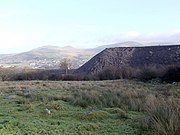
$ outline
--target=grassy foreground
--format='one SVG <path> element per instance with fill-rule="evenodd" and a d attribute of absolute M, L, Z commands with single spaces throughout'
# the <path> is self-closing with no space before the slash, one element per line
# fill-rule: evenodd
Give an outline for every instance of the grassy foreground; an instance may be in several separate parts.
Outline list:
<path fill-rule="evenodd" d="M 159 134 L 166 135 L 180 135 L 180 83 L 169 84 L 147 83 L 125 80 L 117 80 L 115 81 L 65 81 L 67 82 L 59 81 L 35 81 L 13 82 L 0 82 L 0 134 L 3 135 L 69 135 L 145 135 Z M 50 113 L 44 110 L 49 109 Z"/>

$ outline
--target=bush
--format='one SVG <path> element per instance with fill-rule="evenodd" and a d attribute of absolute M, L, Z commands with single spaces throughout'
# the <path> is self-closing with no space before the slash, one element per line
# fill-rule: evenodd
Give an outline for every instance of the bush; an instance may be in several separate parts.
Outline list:
<path fill-rule="evenodd" d="M 71 75 L 65 75 L 63 78 L 64 81 L 71 81 L 75 80 L 75 76 Z"/>
<path fill-rule="evenodd" d="M 165 71 L 165 72 L 162 77 L 161 76 L 162 81 L 171 82 L 169 83 L 176 82 L 180 81 L 180 66 L 171 66 L 167 67 L 167 69 Z"/>
<path fill-rule="evenodd" d="M 104 70 L 98 74 L 99 79 L 102 80 L 110 80 L 115 79 L 115 71 L 111 69 L 106 69 Z"/>
<path fill-rule="evenodd" d="M 104 70 L 97 74 L 96 75 L 99 79 L 100 80 L 105 80 L 122 79 L 137 79 L 141 81 L 148 82 L 146 81 L 155 82 L 164 82 L 162 81 L 173 83 L 171 82 L 176 82 L 180 81 L 180 66 L 176 65 L 177 66 L 173 66 L 165 65 L 167 66 L 159 65 L 147 65 L 149 66 L 139 67 L 133 67 L 135 68 L 129 67 L 122 67 L 118 68 L 112 67 Z M 91 79 L 92 81 L 92 78 Z"/>
<path fill-rule="evenodd" d="M 135 70 L 135 68 L 127 67 L 116 68 L 112 67 L 113 68 L 106 69 L 102 71 L 97 75 L 100 80 L 105 80 L 120 79 L 130 79 L 134 77 L 135 75 L 134 76 Z"/>
<path fill-rule="evenodd" d="M 127 67 L 123 67 L 121 68 L 116 70 L 115 75 L 115 79 L 132 79 L 134 77 L 136 72 L 137 72 L 135 68 Z"/>
<path fill-rule="evenodd" d="M 5 81 L 11 81 L 22 80 L 20 81 L 27 80 L 51 80 L 56 81 L 60 80 L 71 81 L 92 80 L 104 80 L 125 79 L 139 79 L 137 80 L 148 82 L 146 81 L 153 82 L 167 82 L 169 83 L 176 82 L 180 81 L 180 66 L 178 65 L 171 66 L 153 65 L 147 65 L 149 66 L 139 67 L 122 67 L 118 68 L 112 67 L 107 68 L 100 72 L 96 74 L 87 74 L 81 75 L 83 74 L 78 74 L 72 73 L 75 71 L 73 70 L 69 73 L 71 74 L 64 75 L 64 73 L 59 70 L 54 70 L 56 71 L 50 70 L 41 70 L 29 69 L 25 69 L 7 68 L 0 68 L 0 80 Z"/>
<path fill-rule="evenodd" d="M 150 66 L 146 66 L 146 67 L 141 68 L 139 72 L 139 74 L 138 72 L 136 78 L 142 81 L 148 81 L 154 79 L 160 78 L 161 74 L 160 68 L 159 70 L 157 67 Z"/>

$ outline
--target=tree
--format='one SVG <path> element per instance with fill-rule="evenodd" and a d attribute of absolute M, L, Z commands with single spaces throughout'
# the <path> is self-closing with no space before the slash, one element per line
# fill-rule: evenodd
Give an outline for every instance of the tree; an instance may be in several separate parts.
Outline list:
<path fill-rule="evenodd" d="M 65 58 L 61 60 L 60 65 L 60 69 L 65 70 L 65 73 L 67 76 L 68 72 L 68 71 L 71 67 L 71 63 L 70 59 L 66 58 Z"/>
<path fill-rule="evenodd" d="M 16 74 L 15 69 L 16 71 L 16 67 L 13 67 L 5 68 L 2 66 L 0 66 L 0 81 L 5 81 L 12 80 L 14 75 Z"/>

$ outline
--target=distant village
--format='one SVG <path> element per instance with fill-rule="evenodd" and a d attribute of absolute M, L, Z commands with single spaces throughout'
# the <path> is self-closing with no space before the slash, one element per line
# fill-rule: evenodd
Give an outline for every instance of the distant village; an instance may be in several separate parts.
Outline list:
<path fill-rule="evenodd" d="M 5 61 L 0 61 L 0 66 L 4 68 L 16 67 L 21 68 L 25 68 L 23 67 L 34 69 L 56 69 L 60 68 L 60 66 L 61 60 L 53 59 L 38 59 L 40 60 L 35 59 L 33 60 L 23 61 L 19 60 L 15 61 L 16 60 L 12 61 L 12 60 L 7 61 L 3 62 Z M 83 65 L 87 60 L 81 60 L 83 61 L 73 62 L 72 60 L 71 67 L 72 68 L 77 68 Z"/>

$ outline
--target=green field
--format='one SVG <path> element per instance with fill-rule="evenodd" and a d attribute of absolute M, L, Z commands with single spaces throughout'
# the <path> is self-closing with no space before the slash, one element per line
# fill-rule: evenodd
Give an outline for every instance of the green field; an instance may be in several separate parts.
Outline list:
<path fill-rule="evenodd" d="M 33 81 L 11 82 L 0 82 L 0 134 L 3 135 L 147 135 L 157 134 L 176 135 L 180 135 L 180 113 L 179 115 L 180 107 L 180 83 L 166 84 L 161 84 L 153 82 L 149 83 L 144 83 L 136 81 L 124 80 L 118 80 L 116 81 L 78 81 Z M 45 111 L 46 107 L 50 112 L 50 114 Z"/>

